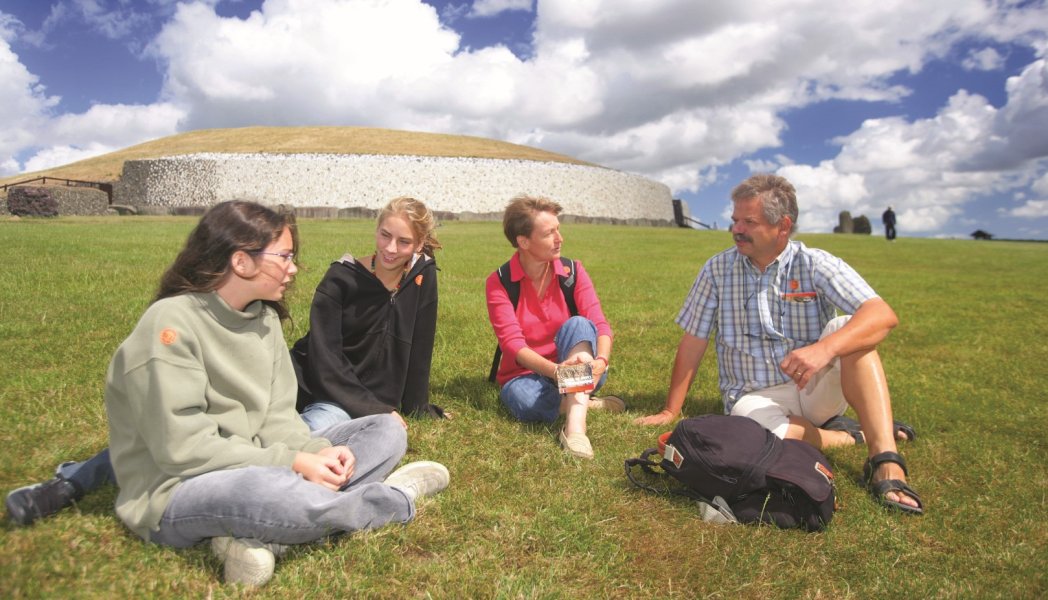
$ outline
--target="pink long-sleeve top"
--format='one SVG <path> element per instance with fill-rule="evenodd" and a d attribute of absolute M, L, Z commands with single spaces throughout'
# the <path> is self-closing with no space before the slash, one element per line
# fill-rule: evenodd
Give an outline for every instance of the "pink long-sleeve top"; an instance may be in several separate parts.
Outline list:
<path fill-rule="evenodd" d="M 515 312 L 506 290 L 502 285 L 496 270 L 486 280 L 486 296 L 489 319 L 503 353 L 496 378 L 500 386 L 513 378 L 533 372 L 517 364 L 516 357 L 522 348 L 527 347 L 549 360 L 557 363 L 554 338 L 557 331 L 570 316 L 559 282 L 549 285 L 543 298 L 539 299 L 535 287 L 525 275 L 517 252 L 510 260 L 510 279 L 520 283 L 520 294 Z M 578 314 L 592 321 L 597 329 L 597 335 L 612 337 L 612 330 L 604 315 L 592 281 L 579 261 L 575 261 L 576 267 L 575 297 Z M 568 277 L 568 273 L 558 259 L 551 263 L 555 276 Z"/>

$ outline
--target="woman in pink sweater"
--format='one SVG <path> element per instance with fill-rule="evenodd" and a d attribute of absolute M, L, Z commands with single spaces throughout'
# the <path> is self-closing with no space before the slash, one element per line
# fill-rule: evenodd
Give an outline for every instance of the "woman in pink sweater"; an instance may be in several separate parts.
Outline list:
<path fill-rule="evenodd" d="M 586 416 L 589 409 L 625 410 L 623 401 L 616 397 L 595 398 L 587 391 L 561 394 L 557 382 L 557 368 L 572 365 L 590 365 L 597 390 L 604 384 L 612 348 L 612 330 L 605 317 L 591 280 L 580 262 L 561 260 L 562 238 L 558 216 L 563 207 L 549 199 L 521 196 L 512 200 L 506 208 L 503 220 L 504 233 L 516 252 L 507 264 L 489 276 L 486 283 L 486 295 L 489 317 L 503 355 L 495 379 L 501 387 L 500 398 L 510 412 L 519 420 L 553 422 L 565 414 L 565 425 L 560 431 L 561 445 L 570 455 L 590 459 L 594 456 L 586 431 Z M 573 303 L 565 295 L 565 290 L 573 293 Z"/>

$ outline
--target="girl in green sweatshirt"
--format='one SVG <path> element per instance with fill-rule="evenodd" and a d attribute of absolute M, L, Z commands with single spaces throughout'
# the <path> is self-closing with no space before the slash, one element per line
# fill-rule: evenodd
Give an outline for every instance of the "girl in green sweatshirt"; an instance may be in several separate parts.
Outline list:
<path fill-rule="evenodd" d="M 110 455 L 119 488 L 115 511 L 128 527 L 148 541 L 184 548 L 208 539 L 224 564 L 226 580 L 261 586 L 272 576 L 274 560 L 286 544 L 308 543 L 334 534 L 412 520 L 415 498 L 440 491 L 449 484 L 447 469 L 434 462 L 411 463 L 387 477 L 406 451 L 406 432 L 396 415 L 382 414 L 342 422 L 312 434 L 296 412 L 297 383 L 280 323 L 287 315 L 283 297 L 296 272 L 297 235 L 293 217 L 254 203 L 233 201 L 211 207 L 190 235 L 183 250 L 164 275 L 155 301 L 114 355 L 107 376 L 105 399 L 110 431 Z"/>

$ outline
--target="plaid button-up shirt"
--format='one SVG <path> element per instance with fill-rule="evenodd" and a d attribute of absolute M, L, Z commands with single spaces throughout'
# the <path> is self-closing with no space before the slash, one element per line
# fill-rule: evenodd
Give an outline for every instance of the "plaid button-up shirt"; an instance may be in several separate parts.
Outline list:
<path fill-rule="evenodd" d="M 836 316 L 836 309 L 852 315 L 861 304 L 878 296 L 859 274 L 842 260 L 822 250 L 807 248 L 802 242 L 790 241 L 784 251 L 762 272 L 733 247 L 709 259 L 698 275 L 676 320 L 686 333 L 709 340 L 715 332 L 720 386 L 726 413 L 730 411 L 736 400 L 744 394 L 791 381 L 778 366 L 790 351 L 817 342 L 825 325 Z"/>

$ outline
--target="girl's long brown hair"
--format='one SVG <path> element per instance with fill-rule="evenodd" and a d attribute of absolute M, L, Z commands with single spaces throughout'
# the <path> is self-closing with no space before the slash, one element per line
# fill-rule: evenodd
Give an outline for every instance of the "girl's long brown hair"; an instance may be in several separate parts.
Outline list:
<path fill-rule="evenodd" d="M 291 212 L 273 209 L 250 201 L 233 200 L 220 203 L 210 208 L 189 235 L 183 248 L 175 260 L 162 276 L 154 301 L 191 292 L 210 292 L 216 290 L 229 269 L 231 256 L 238 251 L 256 253 L 262 251 L 288 228 L 292 235 L 294 253 L 298 251 L 298 234 L 294 216 Z M 283 299 L 279 301 L 263 301 L 275 309 L 281 320 L 289 318 L 290 314 Z"/>

